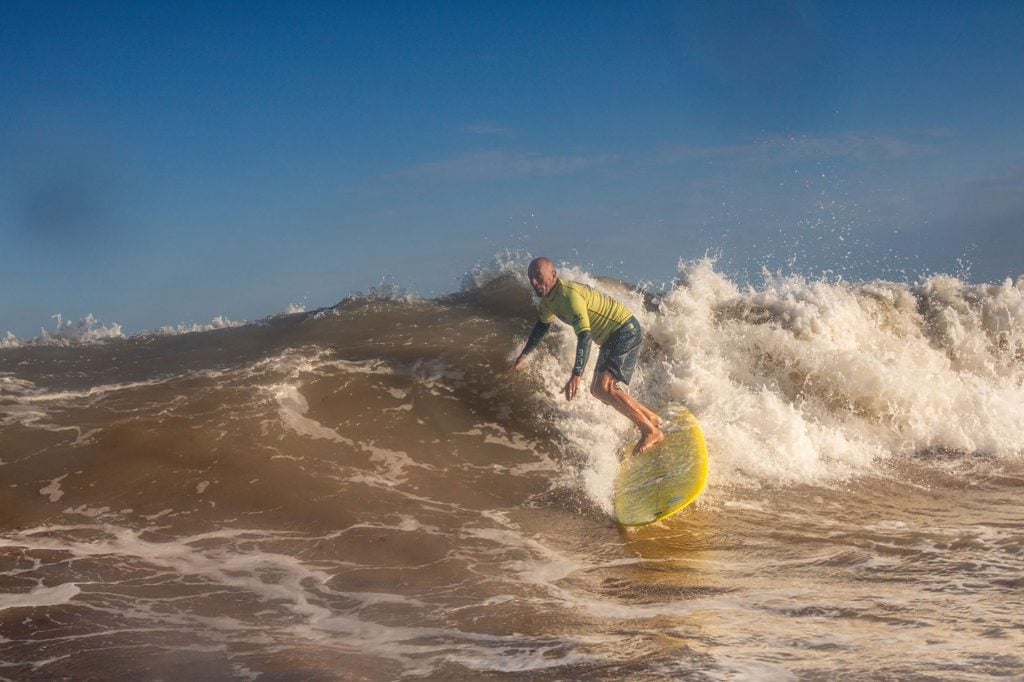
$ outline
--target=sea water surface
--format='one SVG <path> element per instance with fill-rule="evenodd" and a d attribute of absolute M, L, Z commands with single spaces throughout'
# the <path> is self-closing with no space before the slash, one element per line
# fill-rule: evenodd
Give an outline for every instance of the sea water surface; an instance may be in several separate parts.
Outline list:
<path fill-rule="evenodd" d="M 521 375 L 503 375 L 531 328 L 533 303 L 519 263 L 478 273 L 459 294 L 431 300 L 369 296 L 245 325 L 122 336 L 119 329 L 3 342 L 0 357 L 0 677 L 15 679 L 530 679 L 1021 679 L 1024 669 L 1024 282 L 978 285 L 939 275 L 912 285 L 882 281 L 853 283 L 776 276 L 743 288 L 700 260 L 682 265 L 674 285 L 654 294 L 567 267 L 561 275 L 597 286 L 628 304 L 646 330 L 644 352 L 631 391 L 651 406 L 687 405 L 703 423 L 711 460 L 710 486 L 696 505 L 662 524 L 624 531 L 609 517 L 618 452 L 636 436 L 629 422 L 587 395 L 570 404 L 558 397 L 575 348 L 570 330 L 556 327 Z"/>

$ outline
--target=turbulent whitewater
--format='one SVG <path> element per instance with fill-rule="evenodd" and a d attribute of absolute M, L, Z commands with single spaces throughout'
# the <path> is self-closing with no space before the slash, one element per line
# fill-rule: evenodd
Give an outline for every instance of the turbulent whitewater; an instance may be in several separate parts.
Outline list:
<path fill-rule="evenodd" d="M 990 679 L 1024 674 L 1024 280 L 982 286 L 940 275 L 915 283 L 827 281 L 767 274 L 757 286 L 741 286 L 704 261 L 683 264 L 675 281 L 659 290 L 644 290 L 569 267 L 560 274 L 598 287 L 627 304 L 646 330 L 640 368 L 630 389 L 651 406 L 688 406 L 703 424 L 712 468 L 707 492 L 694 507 L 663 524 L 627 533 L 609 517 L 618 451 L 636 435 L 627 421 L 589 396 L 568 404 L 557 393 L 571 368 L 575 338 L 559 324 L 520 376 L 503 374 L 532 326 L 533 302 L 519 263 L 478 271 L 458 294 L 431 300 L 380 296 L 352 297 L 329 309 L 125 337 L 116 325 L 30 341 L 6 337 L 0 355 L 0 676 L 15 678 L 427 679 L 651 679 L 930 678 Z"/>

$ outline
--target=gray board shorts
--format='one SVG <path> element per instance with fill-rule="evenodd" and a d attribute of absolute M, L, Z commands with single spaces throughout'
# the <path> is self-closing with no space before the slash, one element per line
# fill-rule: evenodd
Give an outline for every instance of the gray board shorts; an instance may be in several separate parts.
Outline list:
<path fill-rule="evenodd" d="M 642 337 L 642 331 L 637 318 L 633 317 L 610 336 L 601 348 L 598 358 L 595 372 L 599 373 L 607 370 L 619 381 L 628 385 L 630 381 L 636 366 Z"/>

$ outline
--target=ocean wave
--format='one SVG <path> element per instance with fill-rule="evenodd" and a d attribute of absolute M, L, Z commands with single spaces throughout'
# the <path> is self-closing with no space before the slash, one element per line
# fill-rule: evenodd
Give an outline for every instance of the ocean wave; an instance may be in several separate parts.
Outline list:
<path fill-rule="evenodd" d="M 832 484 L 860 476 L 884 475 L 904 458 L 947 452 L 960 457 L 1019 459 L 1024 449 L 1024 281 L 974 285 L 943 274 L 911 284 L 886 281 L 855 282 L 766 273 L 758 284 L 740 284 L 718 270 L 712 258 L 681 262 L 675 281 L 658 290 L 593 275 L 580 267 L 562 264 L 560 276 L 586 283 L 621 300 L 639 319 L 646 337 L 638 372 L 629 390 L 656 410 L 686 404 L 702 422 L 712 459 L 709 495 L 733 486 Z M 426 301 L 387 285 L 321 310 L 274 316 L 249 325 L 217 317 L 208 325 L 180 325 L 125 338 L 119 325 L 104 326 L 90 316 L 75 326 L 58 320 L 58 331 L 35 343 L 7 343 L 5 353 L 28 353 L 36 346 L 67 346 L 66 364 L 78 373 L 72 388 L 48 376 L 38 390 L 60 396 L 93 395 L 101 386 L 148 386 L 147 382 L 249 366 L 257 374 L 280 370 L 305 349 L 317 348 L 319 371 L 279 377 L 254 393 L 273 397 L 274 410 L 262 420 L 288 418 L 285 431 L 304 437 L 336 433 L 338 444 L 357 442 L 340 427 L 352 419 L 347 413 L 319 412 L 330 402 L 309 394 L 311 384 L 322 397 L 345 392 L 348 400 L 378 404 L 392 417 L 432 424 L 450 399 L 464 411 L 490 410 L 487 423 L 504 425 L 509 439 L 532 443 L 559 442 L 559 451 L 537 453 L 571 462 L 567 474 L 595 505 L 607 510 L 620 454 L 637 435 L 631 423 L 588 395 L 569 404 L 557 394 L 573 362 L 575 340 L 569 328 L 558 324 L 520 377 L 506 379 L 502 370 L 521 349 L 533 319 L 535 302 L 525 276 L 528 254 L 508 253 L 471 272 L 458 293 Z M 359 363 L 382 363 L 404 377 L 381 400 L 378 386 L 356 378 Z M 16 401 L 18 382 L 29 381 L 13 355 L 0 369 Z M 122 339 L 118 352 L 104 354 L 102 339 Z M 427 392 L 392 405 L 387 395 L 413 396 L 413 385 Z M 423 375 L 424 367 L 444 367 L 443 380 Z M 96 351 L 79 362 L 77 347 Z M 435 439 L 450 437 L 435 424 Z M 234 428 L 226 416 L 222 432 Z M 201 332 L 220 331 L 206 340 Z"/>

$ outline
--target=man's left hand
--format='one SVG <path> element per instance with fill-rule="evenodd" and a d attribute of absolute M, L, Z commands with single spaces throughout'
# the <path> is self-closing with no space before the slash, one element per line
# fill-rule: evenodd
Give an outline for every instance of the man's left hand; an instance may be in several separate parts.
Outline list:
<path fill-rule="evenodd" d="M 527 355 L 520 354 L 513 362 L 506 371 L 507 374 L 512 374 L 516 371 L 523 365 L 527 362 Z"/>
<path fill-rule="evenodd" d="M 564 387 L 564 392 L 567 400 L 572 401 L 578 394 L 580 384 L 582 383 L 582 377 L 573 374 Z"/>

